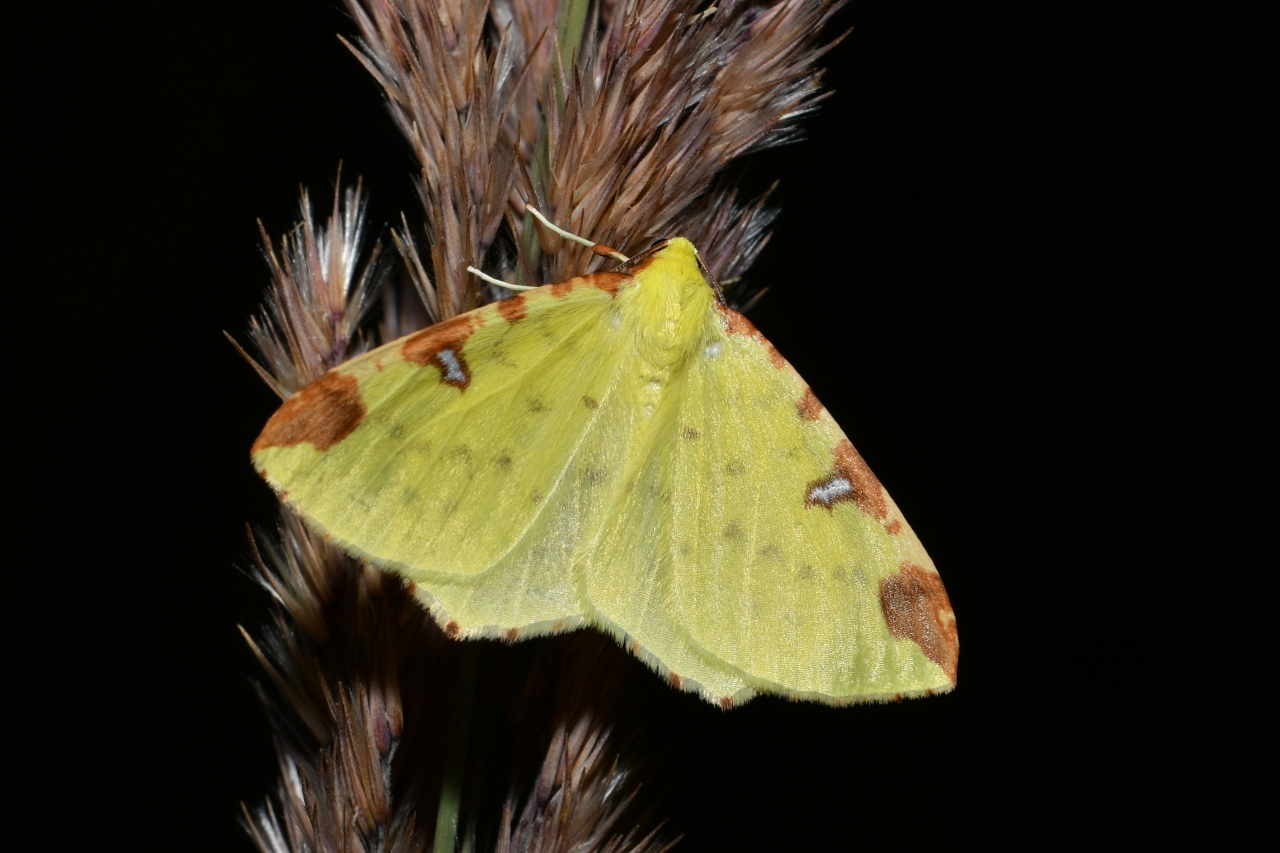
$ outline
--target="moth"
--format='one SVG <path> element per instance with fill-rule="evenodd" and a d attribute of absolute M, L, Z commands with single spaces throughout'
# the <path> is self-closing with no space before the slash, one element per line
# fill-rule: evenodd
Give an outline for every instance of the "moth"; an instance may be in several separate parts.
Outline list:
<path fill-rule="evenodd" d="M 892 499 L 802 378 L 744 316 L 728 307 L 690 241 L 677 236 L 617 272 L 600 272 L 546 285 L 468 312 L 354 358 L 297 392 L 274 414 L 251 449 L 252 463 L 283 500 L 317 530 L 356 557 L 399 574 L 450 637 L 518 639 L 591 627 L 606 632 L 677 687 L 728 709 L 762 692 L 838 705 L 946 692 L 955 684 L 958 650 L 955 616 L 936 568 Z"/>

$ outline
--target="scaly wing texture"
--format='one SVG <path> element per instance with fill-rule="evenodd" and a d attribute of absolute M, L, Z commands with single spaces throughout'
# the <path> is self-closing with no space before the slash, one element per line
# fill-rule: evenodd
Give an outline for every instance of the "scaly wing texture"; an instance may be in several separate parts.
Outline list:
<path fill-rule="evenodd" d="M 602 273 L 553 285 L 473 311 L 371 352 L 338 367 L 291 398 L 271 420 L 252 450 L 255 466 L 295 509 L 346 549 L 417 583 L 417 593 L 451 634 L 505 636 L 561 630 L 580 625 L 582 606 L 572 572 L 582 542 L 598 530 L 608 453 L 629 453 L 628 436 L 614 434 L 615 450 L 582 451 L 608 403 L 626 347 L 619 330 L 617 297 L 631 277 Z"/>
<path fill-rule="evenodd" d="M 721 307 L 717 319 L 724 334 L 686 367 L 682 392 L 671 399 L 680 412 L 670 431 L 673 457 L 670 607 L 696 643 L 727 664 L 749 674 L 748 683 L 753 689 L 831 702 L 872 701 L 948 690 L 954 685 L 958 647 L 954 615 L 935 567 L 894 503 L 841 430 L 790 365 L 742 316 Z"/>
<path fill-rule="evenodd" d="M 954 617 L 935 568 L 898 510 L 837 425 L 794 371 L 742 316 L 723 308 L 710 310 L 703 343 L 676 373 L 640 427 L 627 430 L 640 442 L 585 572 L 590 622 L 609 631 L 679 686 L 727 708 L 763 691 L 833 703 L 880 700 L 949 690 L 954 682 L 957 648 Z M 622 376 L 615 396 L 621 411 L 646 412 L 645 386 Z"/>
<path fill-rule="evenodd" d="M 642 372 L 628 371 L 621 376 L 609 411 L 621 431 L 628 417 L 634 423 L 627 430 L 637 445 L 625 468 L 616 468 L 617 486 L 609 496 L 608 521 L 592 551 L 584 555 L 582 597 L 587 603 L 587 621 L 615 636 L 623 645 L 667 678 L 673 686 L 700 693 L 705 699 L 727 707 L 753 696 L 747 673 L 708 652 L 693 640 L 678 609 L 672 606 L 677 549 L 673 513 L 685 501 L 679 497 L 675 455 L 680 435 L 679 406 L 670 402 L 681 395 L 684 378 L 678 370 L 667 387 L 656 389 Z M 607 449 L 607 432 L 602 430 L 595 454 L 602 457 Z M 720 512 L 709 502 L 700 507 L 701 511 Z M 644 362 L 634 358 L 630 367 L 640 367 Z"/>

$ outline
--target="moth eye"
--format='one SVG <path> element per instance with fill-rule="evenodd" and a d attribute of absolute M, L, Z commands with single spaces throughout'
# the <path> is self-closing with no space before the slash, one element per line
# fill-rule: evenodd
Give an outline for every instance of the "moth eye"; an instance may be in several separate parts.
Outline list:
<path fill-rule="evenodd" d="M 705 347 L 705 354 L 708 359 L 716 359 L 721 354 L 723 347 L 723 341 L 715 341 Z"/>

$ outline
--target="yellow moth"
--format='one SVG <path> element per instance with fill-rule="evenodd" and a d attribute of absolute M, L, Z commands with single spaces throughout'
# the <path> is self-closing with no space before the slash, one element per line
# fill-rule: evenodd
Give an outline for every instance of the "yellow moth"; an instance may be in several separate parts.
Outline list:
<path fill-rule="evenodd" d="M 545 286 L 477 309 L 366 353 L 330 371 L 283 403 L 252 447 L 252 463 L 293 509 L 348 552 L 401 575 L 450 636 L 517 639 L 591 626 L 607 632 L 675 685 L 727 708 L 764 692 L 837 704 L 948 691 L 955 683 L 958 648 L 955 618 L 937 571 L 897 507 L 806 383 L 746 318 L 724 305 L 689 241 L 674 237 L 623 272 L 600 272 Z"/>

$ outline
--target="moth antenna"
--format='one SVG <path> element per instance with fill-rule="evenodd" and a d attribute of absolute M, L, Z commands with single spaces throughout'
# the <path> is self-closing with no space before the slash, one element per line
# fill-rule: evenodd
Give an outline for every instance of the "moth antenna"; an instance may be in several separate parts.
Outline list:
<path fill-rule="evenodd" d="M 530 212 L 545 226 L 560 236 L 591 248 L 596 254 L 615 259 L 627 264 L 631 259 L 606 244 L 597 243 L 563 230 L 546 219 L 544 215 L 534 207 L 526 204 L 525 209 Z"/>
<path fill-rule="evenodd" d="M 536 287 L 516 284 L 503 281 L 490 276 L 472 266 L 467 266 L 467 271 L 475 275 L 481 279 L 491 284 L 515 291 L 526 291 L 538 289 Z"/>
<path fill-rule="evenodd" d="M 630 258 L 628 265 L 634 267 L 640 261 L 665 247 L 671 241 L 667 240 L 662 240 L 652 244 L 651 246 L 638 252 Z"/>
<path fill-rule="evenodd" d="M 717 280 L 703 260 L 699 252 L 695 247 L 694 252 L 698 265 L 707 281 L 710 283 L 720 304 L 727 304 L 720 282 Z"/>

